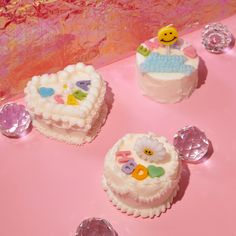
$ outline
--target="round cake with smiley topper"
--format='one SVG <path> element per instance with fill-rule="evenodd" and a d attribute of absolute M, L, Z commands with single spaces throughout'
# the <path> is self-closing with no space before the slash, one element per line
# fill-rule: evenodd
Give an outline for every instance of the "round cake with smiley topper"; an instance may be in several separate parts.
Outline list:
<path fill-rule="evenodd" d="M 156 38 L 148 40 L 140 45 L 137 50 L 136 57 L 138 72 L 138 79 L 139 85 L 144 95 L 157 102 L 164 103 L 176 103 L 190 96 L 196 88 L 198 83 L 198 72 L 199 58 L 194 47 L 180 39 L 179 39 L 177 30 L 173 25 L 169 25 L 160 29 Z"/>
<path fill-rule="evenodd" d="M 179 183 L 182 167 L 181 162 L 175 149 L 164 137 L 159 137 L 151 133 L 146 134 L 128 134 L 119 140 L 110 150 L 106 155 L 104 167 L 103 186 L 113 204 L 123 212 L 131 215 L 145 217 L 151 217 L 158 216 L 168 208 L 170 208 L 173 199 L 176 195 L 179 188 Z"/>

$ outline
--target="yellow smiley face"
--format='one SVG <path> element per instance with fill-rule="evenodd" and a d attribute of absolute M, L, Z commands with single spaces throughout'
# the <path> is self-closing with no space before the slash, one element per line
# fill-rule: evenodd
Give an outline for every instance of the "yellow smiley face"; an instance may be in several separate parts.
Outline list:
<path fill-rule="evenodd" d="M 177 28 L 175 28 L 171 26 L 167 26 L 162 28 L 161 28 L 158 33 L 158 40 L 160 43 L 161 44 L 168 46 L 172 45 L 177 41 L 178 37 L 178 33 L 176 29 Z"/>

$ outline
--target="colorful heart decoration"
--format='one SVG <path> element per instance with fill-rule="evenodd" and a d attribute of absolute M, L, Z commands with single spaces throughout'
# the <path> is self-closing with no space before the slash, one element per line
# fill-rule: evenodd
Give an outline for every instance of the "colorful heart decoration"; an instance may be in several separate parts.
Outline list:
<path fill-rule="evenodd" d="M 189 46 L 183 49 L 183 51 L 185 56 L 192 58 L 196 58 L 197 57 L 197 53 L 194 47 L 193 46 Z"/>
<path fill-rule="evenodd" d="M 82 80 L 84 81 L 80 81 L 76 82 L 76 85 L 80 88 L 86 91 L 90 90 L 89 89 L 89 87 L 88 87 L 91 83 L 91 81 L 89 80 Z"/>
<path fill-rule="evenodd" d="M 165 170 L 161 167 L 157 167 L 153 165 L 149 165 L 148 168 L 148 173 L 151 178 L 157 177 L 161 177 L 162 176 L 165 174 Z"/>
<path fill-rule="evenodd" d="M 54 100 L 59 104 L 64 104 L 64 101 L 62 95 L 57 94 L 57 95 L 54 96 Z"/>
<path fill-rule="evenodd" d="M 52 96 L 55 92 L 53 88 L 41 87 L 38 89 L 38 91 L 41 97 L 48 97 Z"/>

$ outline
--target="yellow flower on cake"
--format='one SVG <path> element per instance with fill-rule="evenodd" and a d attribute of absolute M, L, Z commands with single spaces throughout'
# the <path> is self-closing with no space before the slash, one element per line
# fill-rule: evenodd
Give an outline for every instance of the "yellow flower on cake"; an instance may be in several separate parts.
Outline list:
<path fill-rule="evenodd" d="M 166 155 L 166 150 L 162 143 L 161 143 L 157 140 L 154 139 L 150 137 L 144 136 L 144 137 L 137 139 L 134 148 L 138 156 L 143 159 L 150 162 L 156 162 L 160 161 L 164 159 Z"/>

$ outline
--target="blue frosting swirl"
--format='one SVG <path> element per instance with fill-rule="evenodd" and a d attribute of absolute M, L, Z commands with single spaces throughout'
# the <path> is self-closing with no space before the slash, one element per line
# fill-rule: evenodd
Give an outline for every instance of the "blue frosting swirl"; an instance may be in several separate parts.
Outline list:
<path fill-rule="evenodd" d="M 194 67 L 193 66 L 184 64 L 186 60 L 186 57 L 182 55 L 165 55 L 154 52 L 150 54 L 140 66 L 141 71 L 144 73 L 154 72 L 159 73 L 183 73 L 187 75 L 190 75 L 194 69 Z"/>

